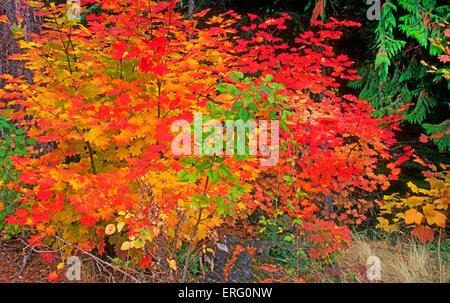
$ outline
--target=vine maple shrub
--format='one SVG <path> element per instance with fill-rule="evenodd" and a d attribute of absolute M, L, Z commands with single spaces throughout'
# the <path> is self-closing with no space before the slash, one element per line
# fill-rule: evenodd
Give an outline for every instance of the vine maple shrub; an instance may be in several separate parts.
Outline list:
<path fill-rule="evenodd" d="M 20 174 L 19 181 L 9 183 L 23 194 L 16 202 L 24 205 L 5 220 L 10 224 L 25 226 L 37 233 L 29 240 L 32 246 L 46 245 L 58 248 L 61 243 L 55 235 L 87 251 L 96 250 L 101 256 L 109 246 L 121 261 L 129 257 L 134 264 L 183 281 L 194 252 L 208 240 L 217 240 L 214 231 L 225 222 L 232 225 L 259 207 L 270 215 L 280 206 L 296 227 L 297 251 L 299 235 L 306 234 L 314 246 L 310 252 L 313 257 L 323 258 L 349 241 L 349 230 L 344 226 L 338 227 L 331 219 L 345 223 L 362 223 L 373 204 L 369 198 L 362 198 L 378 189 L 385 189 L 400 172 L 398 166 L 405 158 L 392 159 L 389 150 L 398 118 L 374 119 L 366 102 L 350 95 L 338 96 L 338 79 L 351 80 L 357 77 L 347 56 L 335 55 L 328 41 L 338 39 L 342 34 L 338 27 L 359 25 L 351 21 L 315 22 L 319 32 L 305 32 L 297 38 L 294 45 L 287 45 L 278 35 L 287 28 L 290 17 L 284 13 L 280 18 L 263 20 L 254 15 L 241 16 L 231 11 L 205 19 L 206 11 L 201 12 L 191 21 L 174 11 L 176 1 L 159 3 L 140 0 L 86 1 L 99 3 L 103 12 L 86 16 L 87 26 L 67 19 L 64 7 L 38 5 L 39 13 L 45 17 L 44 31 L 30 41 L 18 41 L 24 53 L 15 55 L 11 59 L 24 60 L 28 69 L 34 70 L 34 83 L 29 85 L 25 79 L 3 76 L 9 82 L 1 92 L 1 97 L 23 107 L 24 111 L 2 110 L 10 118 L 28 123 L 27 136 L 41 143 L 54 142 L 55 150 L 40 157 L 11 155 L 15 168 Z M 280 142 L 270 142 L 274 146 L 280 145 L 280 159 L 275 166 L 259 167 L 260 155 L 237 155 L 233 157 L 202 153 L 190 156 L 174 155 L 170 148 L 176 134 L 170 130 L 176 120 L 193 121 L 195 112 L 203 113 L 203 119 L 234 120 L 260 119 L 280 121 Z M 333 198 L 333 212 L 323 202 L 326 195 Z M 245 19 L 250 26 L 238 27 L 239 21 Z M 64 253 L 72 253 L 72 248 L 65 246 Z M 378 169 L 383 164 L 385 170 L 382 174 Z"/>

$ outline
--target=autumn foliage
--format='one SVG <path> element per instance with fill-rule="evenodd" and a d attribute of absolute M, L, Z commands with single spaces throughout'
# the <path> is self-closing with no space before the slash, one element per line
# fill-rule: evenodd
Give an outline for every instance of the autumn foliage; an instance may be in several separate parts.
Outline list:
<path fill-rule="evenodd" d="M 441 164 L 443 171 L 439 172 L 435 165 L 428 165 L 419 158 L 415 158 L 417 162 L 427 166 L 429 170 L 422 171 L 430 188 L 422 188 L 417 186 L 412 182 L 408 182 L 408 186 L 411 192 L 406 197 L 402 197 L 398 194 L 388 195 L 384 197 L 384 201 L 381 207 L 380 217 L 378 219 L 379 223 L 377 227 L 390 232 L 398 230 L 402 227 L 412 228 L 411 234 L 424 243 L 431 241 L 439 234 L 439 228 L 444 229 L 447 225 L 449 215 L 450 193 L 450 173 L 446 165 Z"/>
<path fill-rule="evenodd" d="M 6 219 L 10 225 L 16 224 L 34 231 L 33 245 L 59 246 L 55 234 L 87 251 L 96 251 L 101 256 L 109 246 L 120 257 L 127 256 L 142 267 L 172 272 L 173 276 L 180 278 L 182 271 L 176 256 L 185 242 L 189 244 L 185 266 L 191 253 L 208 240 L 215 241 L 217 228 L 225 223 L 232 225 L 258 209 L 270 216 L 279 207 L 292 219 L 299 236 L 304 234 L 313 247 L 310 252 L 312 258 L 323 258 L 348 244 L 350 231 L 344 224 L 359 224 L 366 219 L 375 199 L 370 193 L 388 188 L 390 179 L 396 179 L 400 171 L 398 167 L 408 157 L 393 158 L 388 149 L 395 143 L 393 130 L 398 127 L 398 116 L 375 120 L 367 103 L 351 95 L 339 95 L 340 82 L 358 78 L 347 56 L 336 54 L 329 43 L 343 35 L 340 28 L 359 25 L 351 21 L 315 22 L 317 32 L 303 32 L 291 46 L 278 37 L 291 17 L 284 13 L 280 18 L 263 20 L 254 15 L 240 16 L 232 11 L 212 17 L 205 10 L 189 21 L 174 10 L 175 2 L 152 2 L 140 0 L 98 0 L 104 13 L 87 15 L 87 26 L 66 19 L 64 7 L 37 7 L 46 20 L 44 32 L 30 41 L 19 41 L 24 54 L 13 55 L 13 59 L 26 61 L 27 68 L 34 70 L 34 83 L 29 85 L 24 78 L 5 77 L 9 82 L 0 94 L 11 105 L 20 105 L 23 111 L 2 110 L 10 119 L 24 121 L 28 137 L 36 139 L 40 144 L 51 142 L 55 147 L 50 153 L 36 157 L 38 145 L 30 148 L 30 156 L 12 156 L 14 167 L 20 174 L 19 180 L 10 184 L 23 194 L 17 202 L 24 206 Z M 258 156 L 241 159 L 235 157 L 175 156 L 170 147 L 175 134 L 170 130 L 173 121 L 182 119 L 192 122 L 194 112 L 211 115 L 215 105 L 239 116 L 238 100 L 242 102 L 248 119 L 282 119 L 280 161 L 273 167 L 259 167 Z M 239 21 L 244 19 L 249 26 L 239 27 Z M 218 89 L 217 84 L 228 84 L 228 89 Z M 231 86 L 244 94 L 233 94 Z M 231 75 L 238 70 L 244 77 Z"/>

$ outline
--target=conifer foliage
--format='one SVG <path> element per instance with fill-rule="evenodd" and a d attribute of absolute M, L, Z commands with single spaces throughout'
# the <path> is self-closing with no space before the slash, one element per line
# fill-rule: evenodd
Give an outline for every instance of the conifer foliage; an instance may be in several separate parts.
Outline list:
<path fill-rule="evenodd" d="M 446 62 L 437 60 L 440 56 L 445 55 L 446 39 L 449 26 L 448 19 L 450 12 L 450 5 L 438 5 L 436 1 L 423 0 L 405 1 L 401 0 L 397 1 L 389 0 L 382 5 L 381 18 L 375 31 L 376 39 L 375 48 L 377 52 L 374 61 L 368 63 L 360 68 L 361 79 L 351 83 L 351 87 L 361 88 L 360 97 L 371 102 L 371 106 L 376 110 L 375 115 L 379 117 L 401 112 L 407 122 L 423 125 L 428 135 L 432 136 L 441 150 L 449 149 L 448 107 L 449 79 L 431 72 L 427 65 L 432 62 L 437 64 L 436 69 L 445 67 Z"/>

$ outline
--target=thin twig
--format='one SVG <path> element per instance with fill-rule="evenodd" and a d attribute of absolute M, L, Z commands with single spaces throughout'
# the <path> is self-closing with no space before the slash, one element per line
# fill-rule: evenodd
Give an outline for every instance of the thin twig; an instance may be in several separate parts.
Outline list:
<path fill-rule="evenodd" d="M 98 257 L 84 250 L 78 246 L 69 242 L 62 238 L 58 236 L 54 235 L 55 238 L 71 246 L 76 248 L 82 252 L 84 254 L 92 258 L 98 262 L 106 265 L 120 272 L 126 276 L 130 278 L 134 281 L 138 283 L 141 283 L 141 281 L 119 268 L 106 261 L 105 261 Z"/>

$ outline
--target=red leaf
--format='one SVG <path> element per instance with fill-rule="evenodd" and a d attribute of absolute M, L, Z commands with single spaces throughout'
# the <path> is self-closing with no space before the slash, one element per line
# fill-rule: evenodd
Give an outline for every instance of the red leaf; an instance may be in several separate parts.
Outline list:
<path fill-rule="evenodd" d="M 439 57 L 440 61 L 441 61 L 445 63 L 450 62 L 450 56 L 448 55 L 442 55 Z"/>
<path fill-rule="evenodd" d="M 121 41 L 120 42 L 113 45 L 112 47 L 115 52 L 112 58 L 116 60 L 119 60 L 123 58 L 127 48 L 127 44 L 125 42 Z"/>
<path fill-rule="evenodd" d="M 147 256 L 143 258 L 142 258 L 140 262 L 139 262 L 142 267 L 144 268 L 148 268 L 152 262 L 152 258 L 151 256 Z"/>
<path fill-rule="evenodd" d="M 443 135 L 443 133 L 439 133 L 439 132 L 435 134 L 432 136 L 432 137 L 436 139 L 438 139 L 442 137 Z"/>
<path fill-rule="evenodd" d="M 427 143 L 429 138 L 425 134 L 421 134 L 419 138 L 419 142 L 423 143 Z"/>
<path fill-rule="evenodd" d="M 52 260 L 56 258 L 56 255 L 51 253 L 40 253 L 40 256 L 47 262 L 51 263 L 54 261 Z"/>
<path fill-rule="evenodd" d="M 323 0 L 318 0 L 313 11 L 313 12 L 312 16 L 310 20 L 311 24 L 313 24 L 317 19 L 317 18 L 323 14 L 324 10 Z"/>
<path fill-rule="evenodd" d="M 258 16 L 253 14 L 248 14 L 248 15 L 250 19 L 250 21 L 252 21 L 257 18 L 258 18 Z"/>
<path fill-rule="evenodd" d="M 59 275 L 55 272 L 51 272 L 47 277 L 47 280 L 53 282 L 55 282 L 59 280 L 61 276 Z"/>

